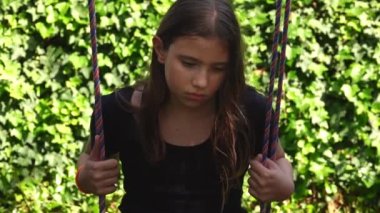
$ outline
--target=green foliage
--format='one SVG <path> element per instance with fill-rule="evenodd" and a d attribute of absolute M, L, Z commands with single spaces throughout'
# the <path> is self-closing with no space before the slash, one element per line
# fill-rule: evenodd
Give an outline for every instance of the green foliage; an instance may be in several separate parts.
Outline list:
<path fill-rule="evenodd" d="M 273 204 L 274 210 L 281 212 L 361 211 L 372 212 L 380 211 L 380 97 L 380 41 L 380 3 L 374 0 L 362 1 L 345 0 L 321 1 L 300 0 L 293 2 L 286 67 L 285 95 L 281 117 L 281 141 L 295 169 L 296 190 L 291 200 Z M 80 194 L 74 185 L 75 164 L 83 143 L 87 139 L 93 92 L 90 58 L 88 12 L 84 1 L 35 0 L 2 0 L 0 4 L 0 101 L 0 154 L 0 211 L 33 212 L 84 212 L 95 211 L 97 204 L 95 197 Z M 150 57 L 151 40 L 160 19 L 170 5 L 171 0 L 154 0 L 150 1 L 134 0 L 115 0 L 106 2 L 97 0 L 98 46 L 103 94 L 107 93 L 126 84 L 131 84 L 145 76 Z M 247 80 L 261 91 L 265 91 L 268 83 L 268 72 L 274 17 L 274 1 L 236 0 L 234 2 L 244 36 L 246 50 Z M 122 193 L 120 189 L 117 193 L 107 197 L 111 212 L 115 212 Z M 257 204 L 244 189 L 243 201 L 247 209 L 258 209 Z"/>
<path fill-rule="evenodd" d="M 281 121 L 282 143 L 295 166 L 296 192 L 290 202 L 284 202 L 278 209 L 282 211 L 309 211 L 313 212 L 328 211 L 339 211 L 350 212 L 354 210 L 376 212 L 380 210 L 380 168 L 379 164 L 380 148 L 380 123 L 378 106 L 380 98 L 379 89 L 380 68 L 379 41 L 380 36 L 379 13 L 380 4 L 375 1 L 295 1 L 292 6 L 293 10 L 289 32 L 289 42 L 286 67 L 287 73 L 285 97 Z M 260 40 L 271 41 L 266 33 L 274 31 L 272 27 L 260 30 L 260 27 L 273 26 L 273 18 L 267 20 L 266 15 L 272 10 L 270 5 L 261 4 L 257 6 L 258 1 L 252 1 L 253 15 L 245 13 L 247 4 L 242 2 L 242 16 L 246 23 L 259 23 L 253 26 L 247 25 L 247 30 L 255 29 L 253 35 L 248 34 L 249 48 L 256 48 L 255 51 L 248 51 L 248 57 L 252 59 L 254 73 L 249 74 L 253 84 L 265 87 L 268 81 L 268 75 L 261 70 L 267 70 L 268 58 L 264 55 L 270 47 Z M 258 17 L 259 21 L 250 21 Z"/>

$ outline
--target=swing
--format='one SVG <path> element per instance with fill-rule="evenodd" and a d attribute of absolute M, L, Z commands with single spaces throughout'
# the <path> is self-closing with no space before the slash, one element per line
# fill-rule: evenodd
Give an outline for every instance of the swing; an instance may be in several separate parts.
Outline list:
<path fill-rule="evenodd" d="M 288 36 L 288 30 L 289 18 L 290 12 L 291 0 L 286 0 L 284 20 L 283 28 L 282 32 L 281 49 L 280 59 L 278 51 L 280 29 L 279 31 L 281 16 L 282 0 L 276 0 L 276 9 L 275 28 L 273 37 L 272 56 L 270 68 L 270 80 L 266 107 L 265 126 L 263 144 L 262 153 L 263 157 L 263 161 L 268 158 L 275 160 L 276 147 L 278 142 L 279 121 L 281 104 L 283 79 L 284 77 L 285 70 L 286 48 Z M 272 104 L 274 83 L 276 72 L 278 75 L 278 88 L 276 100 L 276 106 L 275 111 L 273 117 L 273 126 L 271 129 L 272 113 Z M 271 206 L 269 202 L 267 203 L 260 203 L 260 213 L 267 213 L 271 212 Z M 280 64 L 277 64 L 278 60 L 279 60 Z"/>
<path fill-rule="evenodd" d="M 272 55 L 270 69 L 270 80 L 266 107 L 265 124 L 265 128 L 262 152 L 263 156 L 263 161 L 267 158 L 275 159 L 276 148 L 278 141 L 278 131 L 282 92 L 282 87 L 285 70 L 286 49 L 287 39 L 291 0 L 286 0 L 284 20 L 281 43 L 281 54 L 278 53 L 280 30 L 281 11 L 282 5 L 282 0 L 276 0 L 276 11 L 275 28 L 273 38 Z M 105 151 L 101 99 L 100 83 L 99 74 L 99 69 L 97 61 L 97 51 L 96 28 L 96 21 L 95 4 L 94 0 L 88 0 L 88 4 L 90 24 L 90 30 L 92 54 L 92 68 L 95 93 L 95 103 L 94 107 L 95 121 L 95 131 L 96 135 L 99 135 L 99 139 L 101 144 L 100 159 L 101 160 L 105 159 Z M 276 100 L 276 106 L 273 118 L 272 116 L 273 89 L 276 73 L 278 74 L 278 88 Z M 105 196 L 101 195 L 99 198 L 99 213 L 106 213 L 106 207 Z M 270 202 L 265 203 L 261 202 L 260 205 L 260 213 L 267 213 L 271 212 L 271 207 Z M 271 121 L 273 121 L 273 127 L 271 127 Z"/>

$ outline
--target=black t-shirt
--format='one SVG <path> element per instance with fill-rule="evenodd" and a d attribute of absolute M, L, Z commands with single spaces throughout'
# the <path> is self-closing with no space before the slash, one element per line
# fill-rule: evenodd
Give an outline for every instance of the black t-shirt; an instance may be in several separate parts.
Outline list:
<path fill-rule="evenodd" d="M 124 177 L 124 188 L 126 192 L 119 207 L 122 212 L 133 213 L 213 213 L 221 212 L 221 187 L 212 153 L 211 141 L 207 140 L 199 145 L 189 147 L 177 146 L 166 143 L 166 157 L 157 165 L 151 165 L 145 160 L 142 149 L 138 139 L 136 121 L 132 113 L 124 109 L 116 99 L 115 92 L 102 97 L 103 122 L 106 156 L 118 153 L 122 166 Z M 253 146 L 256 151 L 260 150 L 264 129 L 266 99 L 252 88 L 247 86 L 243 96 L 243 108 L 251 129 L 253 128 L 256 142 Z M 239 185 L 234 187 L 230 190 L 228 198 L 224 206 L 224 213 L 233 213 L 246 212 L 241 206 L 243 175 Z M 133 92 L 133 88 L 125 87 L 121 91 L 129 101 Z M 92 119 L 91 126 L 92 142 L 94 139 L 94 119 Z"/>

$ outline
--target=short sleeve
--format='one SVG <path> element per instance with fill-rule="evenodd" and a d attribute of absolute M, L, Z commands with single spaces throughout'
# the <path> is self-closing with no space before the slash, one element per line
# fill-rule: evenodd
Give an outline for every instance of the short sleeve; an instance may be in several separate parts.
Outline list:
<path fill-rule="evenodd" d="M 264 132 L 265 128 L 266 106 L 267 100 L 265 96 L 256 91 L 253 87 L 247 86 L 244 92 L 244 108 L 248 122 L 253 138 L 253 151 L 254 155 L 255 155 L 261 152 L 263 146 Z M 271 123 L 273 124 L 273 118 Z"/>
<path fill-rule="evenodd" d="M 122 140 L 125 136 L 126 132 L 124 128 L 129 120 L 133 119 L 131 113 L 126 111 L 121 105 L 121 103 L 117 100 L 116 96 L 116 92 L 115 92 L 108 95 L 102 96 L 102 110 L 103 130 L 105 146 L 106 154 L 106 158 L 115 154 L 120 151 L 120 144 Z M 95 116 L 93 111 L 91 118 L 90 126 L 91 142 L 91 147 L 93 147 L 96 132 L 95 125 Z M 126 98 L 130 98 L 132 94 L 133 89 L 129 87 L 117 92 L 122 92 Z"/>

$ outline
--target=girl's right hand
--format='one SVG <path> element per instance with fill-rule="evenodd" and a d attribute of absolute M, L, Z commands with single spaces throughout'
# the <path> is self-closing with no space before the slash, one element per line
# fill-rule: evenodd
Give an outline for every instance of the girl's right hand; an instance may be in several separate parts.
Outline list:
<path fill-rule="evenodd" d="M 119 176 L 119 172 L 118 161 L 114 159 L 110 159 L 99 161 L 100 151 L 101 148 L 100 143 L 99 136 L 96 136 L 94 146 L 86 160 L 78 167 L 83 167 L 78 174 L 77 181 L 78 186 L 80 190 L 86 193 L 91 193 L 97 195 L 105 195 L 114 192 L 116 189 L 116 185 Z"/>

